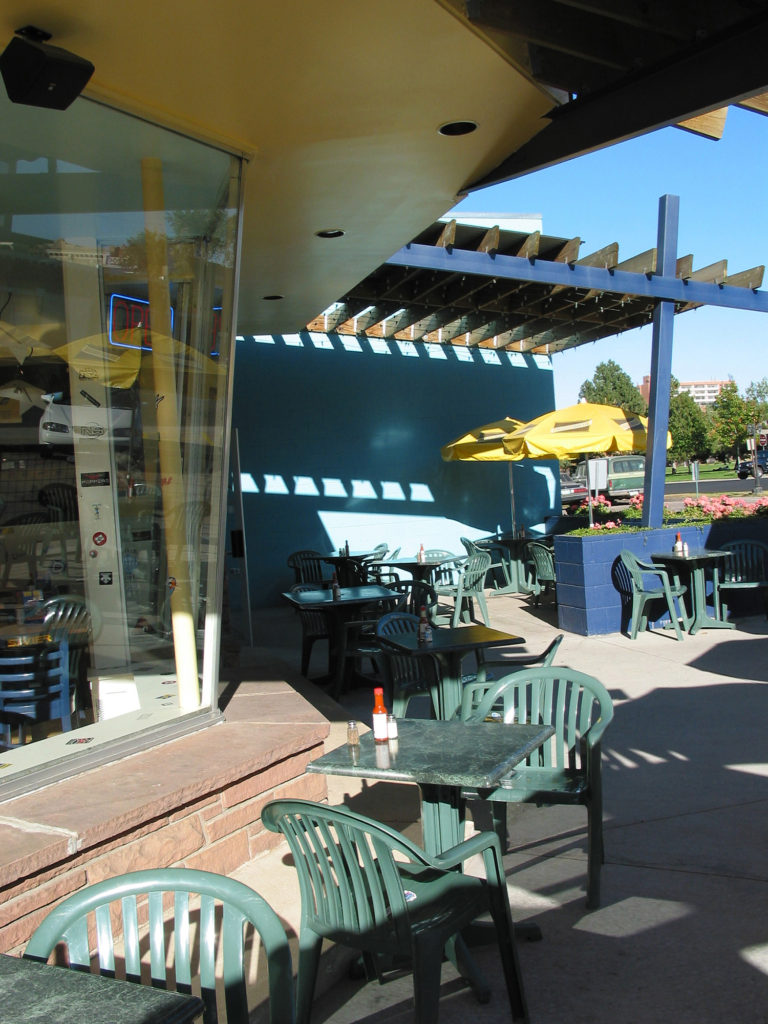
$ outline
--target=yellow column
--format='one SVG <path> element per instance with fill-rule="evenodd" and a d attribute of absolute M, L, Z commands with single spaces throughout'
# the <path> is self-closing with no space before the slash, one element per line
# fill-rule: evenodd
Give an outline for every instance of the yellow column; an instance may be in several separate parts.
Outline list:
<path fill-rule="evenodd" d="M 189 567 L 185 554 L 187 548 L 185 502 L 179 434 L 179 419 L 170 317 L 170 296 L 162 162 L 156 158 L 143 158 L 142 176 L 152 351 L 151 355 L 158 431 L 158 457 L 164 521 L 174 647 L 180 706 L 182 710 L 194 710 L 200 706 L 195 630 L 190 593 Z"/>

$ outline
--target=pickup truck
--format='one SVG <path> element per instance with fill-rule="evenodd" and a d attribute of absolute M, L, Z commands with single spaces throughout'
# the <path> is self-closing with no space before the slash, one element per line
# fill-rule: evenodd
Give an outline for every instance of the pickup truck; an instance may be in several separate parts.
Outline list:
<path fill-rule="evenodd" d="M 752 457 L 747 458 L 749 459 L 738 462 L 737 473 L 738 478 L 743 480 L 752 475 L 754 470 Z M 762 477 L 768 470 L 768 450 L 761 450 L 757 452 L 757 476 Z"/>

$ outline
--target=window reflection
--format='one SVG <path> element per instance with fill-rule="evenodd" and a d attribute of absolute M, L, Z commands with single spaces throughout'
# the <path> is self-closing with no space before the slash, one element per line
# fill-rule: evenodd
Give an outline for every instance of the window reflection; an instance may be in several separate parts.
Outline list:
<path fill-rule="evenodd" d="M 47 684 L 48 662 L 36 666 L 32 697 L 11 699 L 0 683 L 0 745 L 14 748 L 124 715 L 127 729 L 137 719 L 151 726 L 171 712 L 195 710 L 199 701 L 207 613 L 217 605 L 217 522 L 220 514 L 239 178 L 239 162 L 229 155 L 79 98 L 63 132 L 60 112 L 15 106 L 0 96 L 5 135 L 0 145 L 0 189 L 10 206 L 0 214 L 0 659 L 13 650 L 52 652 L 66 640 L 71 722 L 62 713 L 60 698 L 38 699 Z"/>

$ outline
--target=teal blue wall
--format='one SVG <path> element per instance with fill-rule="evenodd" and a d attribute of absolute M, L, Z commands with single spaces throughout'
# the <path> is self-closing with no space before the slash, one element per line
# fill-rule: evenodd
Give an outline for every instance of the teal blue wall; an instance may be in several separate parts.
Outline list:
<path fill-rule="evenodd" d="M 397 343 L 305 334 L 238 340 L 234 381 L 233 424 L 239 435 L 250 592 L 253 607 L 274 603 L 293 580 L 285 561 L 292 551 L 306 547 L 329 552 L 348 540 L 352 551 L 385 542 L 413 555 L 420 544 L 463 552 L 458 536 L 477 536 L 510 527 L 509 464 L 445 463 L 439 448 L 471 428 L 507 415 L 526 420 L 554 407 L 553 379 L 549 361 L 500 353 L 416 344 L 406 346 L 406 355 Z M 553 513 L 559 497 L 556 463 L 519 463 L 513 468 L 518 525 L 532 526 Z"/>

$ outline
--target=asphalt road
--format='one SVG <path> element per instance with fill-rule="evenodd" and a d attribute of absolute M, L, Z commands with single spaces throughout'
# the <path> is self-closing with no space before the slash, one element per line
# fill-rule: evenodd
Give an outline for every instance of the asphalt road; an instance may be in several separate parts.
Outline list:
<path fill-rule="evenodd" d="M 708 478 L 699 482 L 698 489 L 699 493 L 740 493 L 749 494 L 755 492 L 755 481 L 751 476 L 745 480 L 741 480 L 734 474 L 717 479 Z M 671 496 L 683 494 L 696 494 L 696 485 L 691 481 L 672 482 L 668 480 L 665 484 L 665 494 Z M 768 479 L 764 478 L 761 481 L 761 490 L 768 493 Z"/>

